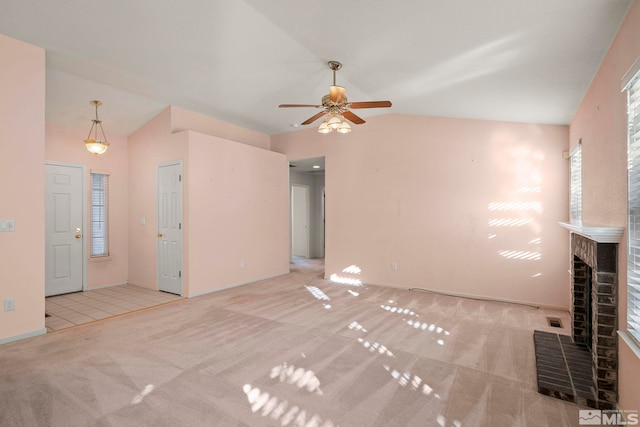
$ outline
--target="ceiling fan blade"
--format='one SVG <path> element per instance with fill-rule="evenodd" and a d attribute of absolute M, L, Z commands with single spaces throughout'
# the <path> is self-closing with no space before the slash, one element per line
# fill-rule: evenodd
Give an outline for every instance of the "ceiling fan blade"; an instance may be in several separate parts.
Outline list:
<path fill-rule="evenodd" d="M 324 107 L 321 105 L 301 104 L 281 104 L 280 103 L 279 108 L 287 108 L 302 107 L 306 107 L 320 108 Z"/>
<path fill-rule="evenodd" d="M 356 108 L 354 109 L 363 108 L 388 108 L 392 106 L 392 105 L 391 101 L 369 101 L 367 102 L 353 102 L 349 104 L 351 109 L 352 108 Z"/>
<path fill-rule="evenodd" d="M 330 100 L 333 102 L 338 103 L 342 102 L 346 90 L 344 87 L 340 86 L 332 85 L 331 87 L 330 85 L 330 90 L 329 94 L 330 96 Z"/>
<path fill-rule="evenodd" d="M 342 114 L 344 118 L 348 119 L 350 121 L 355 124 L 361 124 L 365 123 L 365 120 L 353 113 L 349 111 L 344 111 Z"/>
<path fill-rule="evenodd" d="M 311 123 L 315 121 L 326 114 L 328 113 L 325 111 L 323 111 L 316 114 L 300 124 L 302 125 L 306 125 Z"/>

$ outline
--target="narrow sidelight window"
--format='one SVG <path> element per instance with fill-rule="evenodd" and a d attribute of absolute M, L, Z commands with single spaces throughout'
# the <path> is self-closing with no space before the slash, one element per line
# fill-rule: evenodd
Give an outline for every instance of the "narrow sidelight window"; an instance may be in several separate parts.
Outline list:
<path fill-rule="evenodd" d="M 103 257 L 109 255 L 108 222 L 109 177 L 107 173 L 97 173 L 91 172 L 91 257 Z"/>

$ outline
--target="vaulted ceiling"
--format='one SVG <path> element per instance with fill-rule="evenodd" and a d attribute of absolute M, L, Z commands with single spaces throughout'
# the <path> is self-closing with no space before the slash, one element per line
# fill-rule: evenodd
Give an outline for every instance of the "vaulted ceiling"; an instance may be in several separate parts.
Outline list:
<path fill-rule="evenodd" d="M 278 109 L 280 103 L 318 104 L 333 80 L 326 61 L 338 60 L 344 65 L 337 75 L 337 83 L 346 87 L 350 101 L 392 100 L 392 109 L 357 110 L 365 119 L 373 114 L 397 113 L 556 124 L 569 124 L 633 0 L 403 0 L 396 2 L 373 0 L 283 0 L 275 1 L 247 0 L 102 0 L 0 0 L 0 33 L 45 48 L 47 69 L 46 121 L 87 129 L 94 112 L 88 101 L 98 98 L 104 102 L 99 112 L 108 133 L 128 135 L 171 103 L 267 134 L 285 133 L 318 111 L 313 109 Z"/>

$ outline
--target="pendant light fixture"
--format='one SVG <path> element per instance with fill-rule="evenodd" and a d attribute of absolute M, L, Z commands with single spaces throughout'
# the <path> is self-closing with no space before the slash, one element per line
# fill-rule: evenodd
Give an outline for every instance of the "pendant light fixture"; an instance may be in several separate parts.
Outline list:
<path fill-rule="evenodd" d="M 107 139 L 102 126 L 102 122 L 98 116 L 98 107 L 103 103 L 98 100 L 93 100 L 89 103 L 95 106 L 95 119 L 92 120 L 92 124 L 87 138 L 84 142 L 89 152 L 96 155 L 102 154 L 106 152 L 109 146 Z M 98 127 L 100 130 L 102 138 L 99 140 L 98 133 Z M 93 131 L 93 137 L 91 136 Z"/>

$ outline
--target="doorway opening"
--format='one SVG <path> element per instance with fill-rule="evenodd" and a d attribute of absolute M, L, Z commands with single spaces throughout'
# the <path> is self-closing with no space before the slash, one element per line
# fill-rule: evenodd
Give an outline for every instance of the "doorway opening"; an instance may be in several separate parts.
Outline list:
<path fill-rule="evenodd" d="M 291 161 L 289 165 L 290 197 L 291 249 L 291 260 L 298 259 L 324 259 L 325 255 L 325 157 L 315 157 Z"/>

